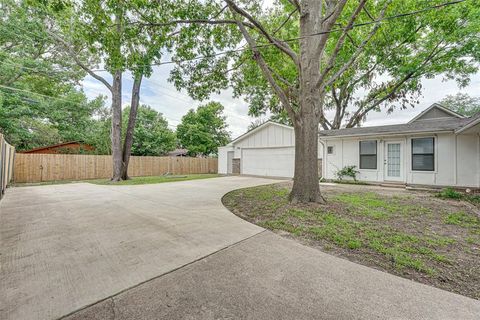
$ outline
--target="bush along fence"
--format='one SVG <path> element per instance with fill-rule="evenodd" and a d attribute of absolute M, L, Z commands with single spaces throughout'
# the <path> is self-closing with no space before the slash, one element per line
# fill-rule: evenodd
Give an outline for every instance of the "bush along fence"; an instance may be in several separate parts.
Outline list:
<path fill-rule="evenodd" d="M 15 170 L 14 181 L 17 183 L 31 183 L 48 181 L 71 180 L 104 179 L 112 177 L 112 157 L 105 155 L 84 155 L 62 154 L 27 154 L 17 153 L 15 159 Z M 129 170 L 129 176 L 154 176 L 168 174 L 176 175 L 210 173 L 217 173 L 218 163 L 216 158 L 169 157 L 138 156 L 132 156 L 130 159 Z"/>
<path fill-rule="evenodd" d="M 12 179 L 14 168 L 15 148 L 6 142 L 2 134 L 0 134 L 0 200 L 4 194 L 7 187 Z"/>

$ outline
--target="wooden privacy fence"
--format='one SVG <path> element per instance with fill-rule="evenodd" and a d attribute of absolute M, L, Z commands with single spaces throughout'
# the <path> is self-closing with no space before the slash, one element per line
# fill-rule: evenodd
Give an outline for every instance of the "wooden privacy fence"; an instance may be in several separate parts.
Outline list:
<path fill-rule="evenodd" d="M 105 155 L 41 154 L 25 154 L 17 153 L 15 160 L 15 168 L 14 181 L 19 183 L 30 182 L 36 182 L 60 180 L 77 180 L 111 178 L 112 174 L 112 157 Z M 217 173 L 218 162 L 216 158 L 167 157 L 139 156 L 131 156 L 128 172 L 130 176 L 152 176 L 163 175 L 168 173 L 176 175 L 188 174 Z"/>
<path fill-rule="evenodd" d="M 0 200 L 3 196 L 6 188 L 12 178 L 13 172 L 13 166 L 15 154 L 15 148 L 8 144 L 5 140 L 2 134 L 0 134 Z"/>

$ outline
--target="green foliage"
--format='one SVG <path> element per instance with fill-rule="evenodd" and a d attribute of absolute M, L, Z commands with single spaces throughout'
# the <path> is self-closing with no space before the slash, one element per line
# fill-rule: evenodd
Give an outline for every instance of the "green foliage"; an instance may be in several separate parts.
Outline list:
<path fill-rule="evenodd" d="M 443 189 L 442 191 L 436 194 L 436 196 L 441 198 L 448 199 L 462 199 L 464 195 L 460 192 L 456 191 L 456 190 L 450 187 Z"/>
<path fill-rule="evenodd" d="M 332 200 L 347 205 L 347 209 L 352 215 L 369 217 L 375 219 L 387 219 L 397 215 L 406 215 L 417 216 L 423 214 L 428 214 L 432 211 L 422 206 L 408 204 L 408 199 L 403 199 L 399 197 L 389 198 L 383 197 L 373 192 L 361 193 L 343 193 L 332 198 Z"/>
<path fill-rule="evenodd" d="M 480 40 L 477 35 L 480 28 L 480 6 L 477 0 L 449 5 L 437 10 L 426 10 L 417 14 L 389 19 L 383 23 L 378 31 L 366 44 L 363 51 L 349 69 L 325 90 L 326 94 L 324 110 L 340 111 L 338 118 L 322 121 L 323 126 L 339 128 L 342 123 L 352 126 L 359 125 L 368 113 L 383 109 L 389 112 L 414 106 L 419 103 L 422 91 L 422 78 L 442 77 L 449 80 L 456 80 L 460 87 L 467 85 L 472 74 L 477 73 L 480 57 L 478 48 Z M 242 96 L 248 101 L 250 115 L 261 116 L 269 113 L 280 114 L 285 111 L 254 60 L 250 49 L 227 54 L 232 63 L 228 63 L 227 56 L 211 57 L 177 65 L 172 77 L 177 87 L 187 88 L 191 95 L 204 98 L 210 93 L 232 84 L 236 96 Z M 278 39 L 297 39 L 300 35 L 299 27 L 300 16 L 290 1 L 276 1 L 268 9 L 255 2 L 241 2 L 241 7 L 262 24 L 265 30 Z M 270 42 L 257 30 L 249 30 L 260 45 L 259 49 L 279 86 L 285 90 L 294 107 L 299 109 L 300 75 L 294 63 L 284 53 L 274 46 L 264 44 Z M 334 62 L 331 74 L 337 72 L 354 56 L 357 49 L 368 36 L 372 28 L 370 24 L 348 30 L 348 36 Z M 209 31 L 202 34 L 202 47 L 207 43 L 216 50 L 228 46 L 235 50 L 238 45 L 239 33 L 232 24 L 222 27 L 208 26 Z M 389 2 L 386 13 L 386 17 L 417 11 L 440 4 L 445 1 L 394 0 Z M 356 19 L 355 24 L 371 23 L 380 13 L 386 1 L 369 1 Z M 328 43 L 321 61 L 323 70 L 343 32 L 329 33 Z M 336 24 L 346 26 L 359 1 L 348 1 Z M 182 57 L 192 57 L 198 48 L 190 43 L 181 46 Z M 219 19 L 228 19 L 233 16 L 229 10 L 220 11 L 222 5 L 218 4 Z M 295 53 L 299 53 L 299 41 L 287 42 Z M 192 27 L 185 27 L 189 32 L 199 30 Z"/>
<path fill-rule="evenodd" d="M 370 187 L 370 192 L 354 192 L 363 189 L 358 187 L 326 186 L 327 204 L 290 204 L 288 200 L 290 188 L 284 183 L 236 190 L 225 195 L 222 201 L 232 212 L 249 221 L 321 250 L 325 250 L 355 262 L 383 270 L 415 280 L 429 283 L 440 288 L 451 290 L 453 285 L 456 291 L 475 298 L 479 297 L 477 289 L 472 287 L 472 279 L 476 279 L 477 274 L 476 269 L 479 254 L 478 249 L 480 242 L 480 222 L 474 210 L 458 211 L 458 203 L 439 203 L 431 200 L 426 192 L 408 192 L 391 190 L 376 192 L 374 187 Z M 450 280 L 445 284 L 445 277 Z"/>
<path fill-rule="evenodd" d="M 132 150 L 132 155 L 139 156 L 158 156 L 163 155 L 176 148 L 176 140 L 175 133 L 168 128 L 168 123 L 161 113 L 160 113 L 148 106 L 143 105 L 138 107 L 137 119 L 134 130 Z M 128 107 L 123 110 L 123 124 L 124 130 L 126 130 L 130 108 Z"/>
<path fill-rule="evenodd" d="M 449 109 L 461 114 L 465 116 L 472 116 L 480 111 L 480 97 L 472 97 L 467 94 L 461 93 L 460 92 L 455 95 L 448 95 L 439 102 L 443 106 Z"/>
<path fill-rule="evenodd" d="M 356 170 L 356 166 L 354 165 L 349 165 L 351 166 L 346 166 L 336 172 L 335 174 L 339 180 L 343 180 L 344 177 L 349 177 L 353 179 L 355 181 L 357 181 L 356 177 L 359 172 L 360 171 Z"/>
<path fill-rule="evenodd" d="M 247 215 L 253 218 L 263 227 L 275 230 L 281 230 L 303 238 L 318 240 L 327 245 L 332 245 L 362 254 L 372 252 L 373 259 L 378 259 L 378 255 L 383 256 L 397 271 L 401 272 L 406 269 L 412 269 L 427 275 L 432 276 L 438 271 L 429 265 L 430 261 L 435 261 L 442 264 L 450 264 L 450 259 L 444 253 L 445 248 L 455 243 L 454 239 L 423 231 L 421 236 L 414 230 L 410 233 L 399 230 L 389 225 L 384 217 L 390 217 L 394 214 L 417 216 L 421 211 L 414 205 L 402 205 L 397 197 L 387 198 L 375 193 L 359 194 L 341 193 L 333 200 L 340 201 L 330 208 L 341 211 L 347 204 L 348 211 L 366 218 L 358 221 L 351 216 L 344 216 L 337 212 L 330 212 L 329 208 L 317 207 L 310 207 L 288 206 L 288 189 L 273 185 L 238 190 L 227 194 L 223 200 L 227 207 L 242 211 L 243 203 L 248 203 L 254 213 Z M 272 209 L 267 204 L 273 201 L 280 203 L 285 207 Z M 460 221 L 471 221 L 462 216 Z M 384 215 L 377 216 L 381 209 Z M 430 213 L 428 209 L 422 213 Z"/>
<path fill-rule="evenodd" d="M 442 190 L 442 191 L 435 194 L 435 197 L 446 199 L 463 200 L 471 203 L 474 205 L 479 206 L 480 204 L 480 196 L 479 194 L 475 194 L 463 193 L 455 190 L 454 188 L 449 187 Z"/>
<path fill-rule="evenodd" d="M 37 11 L 28 1 L 10 1 L 6 0 L 0 6 L 0 130 L 9 142 L 16 146 L 19 151 L 62 142 L 79 140 L 91 143 L 95 135 L 96 121 L 103 109 L 104 98 L 100 97 L 89 101 L 83 92 L 76 87 L 85 75 L 68 55 L 46 34 L 47 17 L 44 13 Z"/>
<path fill-rule="evenodd" d="M 444 223 L 448 224 L 457 225 L 461 226 L 466 227 L 480 228 L 480 221 L 479 217 L 471 214 L 469 214 L 463 211 L 461 211 L 457 212 L 451 213 L 446 216 L 444 220 Z"/>
<path fill-rule="evenodd" d="M 210 102 L 200 106 L 196 110 L 190 109 L 186 115 L 182 117 L 182 121 L 177 127 L 177 137 L 181 145 L 188 150 L 189 154 L 193 156 L 200 155 L 206 155 L 217 154 L 219 147 L 227 144 L 230 138 L 230 134 L 227 130 L 226 118 L 223 114 L 224 107 L 219 102 Z"/>

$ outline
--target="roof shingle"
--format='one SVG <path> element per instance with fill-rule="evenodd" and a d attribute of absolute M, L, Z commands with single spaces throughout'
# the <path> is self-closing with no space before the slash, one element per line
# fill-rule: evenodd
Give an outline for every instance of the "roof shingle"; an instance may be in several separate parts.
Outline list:
<path fill-rule="evenodd" d="M 462 127 L 471 121 L 473 118 L 438 118 L 440 119 L 422 120 L 416 121 L 411 123 L 391 125 L 368 127 L 346 128 L 345 129 L 329 130 L 320 131 L 319 136 L 329 137 L 340 136 L 371 135 L 411 133 L 432 132 L 437 131 L 454 131 Z"/>

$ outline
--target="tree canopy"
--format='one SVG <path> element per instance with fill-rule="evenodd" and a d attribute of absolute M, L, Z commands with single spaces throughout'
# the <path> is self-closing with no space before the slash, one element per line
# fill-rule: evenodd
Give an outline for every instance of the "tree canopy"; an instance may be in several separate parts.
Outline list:
<path fill-rule="evenodd" d="M 19 150 L 23 150 L 56 143 L 75 140 L 90 140 L 92 126 L 94 121 L 93 117 L 102 109 L 104 101 L 102 97 L 89 101 L 83 92 L 75 87 L 85 75 L 64 53 L 56 47 L 55 43 L 42 35 L 45 31 L 46 17 L 33 12 L 30 6 L 23 2 L 11 1 L 3 1 L 0 8 L 0 129 L 7 139 L 11 143 Z"/>
<path fill-rule="evenodd" d="M 458 93 L 454 95 L 448 95 L 439 102 L 443 106 L 447 108 L 465 116 L 472 116 L 479 112 L 480 112 L 480 97 L 471 97 L 470 95 L 463 93 Z"/>
<path fill-rule="evenodd" d="M 138 108 L 137 119 L 133 136 L 132 155 L 139 156 L 159 156 L 163 155 L 176 148 L 176 137 L 174 132 L 168 128 L 168 123 L 161 113 L 146 105 L 142 105 Z M 130 107 L 127 107 L 123 110 L 124 118 L 123 125 L 126 129 Z"/>
<path fill-rule="evenodd" d="M 360 125 L 368 113 L 383 109 L 389 112 L 415 106 L 419 101 L 422 91 L 421 80 L 438 76 L 454 80 L 462 87 L 468 84 L 471 75 L 477 72 L 479 59 L 478 38 L 480 6 L 478 1 L 467 1 L 446 6 L 441 6 L 445 1 L 440 0 L 421 2 L 415 0 L 360 2 L 346 1 L 342 10 L 328 34 L 321 69 L 335 77 L 324 86 L 324 103 L 320 123 L 324 129 L 334 129 L 343 126 L 350 127 Z M 216 81 L 210 90 L 218 90 L 219 86 L 233 86 L 236 95 L 248 99 L 250 115 L 259 116 L 269 111 L 278 114 L 285 113 L 285 108 L 255 60 L 245 46 L 237 45 L 239 50 L 228 54 L 231 62 L 227 63 L 222 59 L 209 58 L 209 67 L 205 68 L 202 61 L 185 62 L 177 66 L 173 79 L 178 86 L 187 88 L 193 96 L 205 95 L 207 84 Z M 276 82 L 296 109 L 299 103 L 299 73 L 293 61 L 285 51 L 274 45 L 275 41 L 289 47 L 295 54 L 299 54 L 299 24 L 300 14 L 295 1 L 277 1 L 268 9 L 253 3 L 235 5 L 251 17 L 242 17 L 247 28 L 258 46 L 258 50 Z M 216 20 L 232 18 L 234 14 L 227 9 Z M 385 19 L 374 33 L 373 29 L 381 15 Z M 305 36 L 312 41 L 323 34 Z M 249 26 L 253 21 L 257 22 L 262 28 Z M 218 11 L 222 8 L 221 0 L 218 4 Z M 228 25 L 226 29 L 232 32 L 232 26 Z M 210 36 L 212 43 L 217 38 Z M 283 38 L 292 40 L 282 42 Z"/>
<path fill-rule="evenodd" d="M 318 123 L 326 130 L 361 125 L 368 113 L 384 108 L 388 111 L 415 105 L 422 88 L 421 79 L 440 75 L 457 80 L 460 85 L 468 83 L 469 77 L 478 70 L 479 54 L 479 40 L 478 36 L 480 7 L 477 0 L 445 3 L 441 0 L 425 1 L 410 0 L 350 1 L 287 0 L 274 2 L 272 6 L 266 7 L 257 2 L 226 0 L 206 3 L 215 7 L 217 13 L 207 19 L 210 25 L 224 24 L 221 42 L 231 33 L 233 39 L 241 39 L 224 55 L 212 55 L 204 59 L 190 59 L 178 64 L 172 78 L 177 86 L 186 88 L 192 96 L 203 97 L 231 84 L 237 96 L 244 96 L 250 102 L 250 114 L 264 114 L 268 110 L 276 114 L 287 113 L 295 129 L 295 164 L 294 183 L 291 195 L 291 200 L 305 202 L 316 201 L 323 202 L 318 184 L 317 143 Z M 201 42 L 217 44 L 219 36 L 213 29 Z"/>
<path fill-rule="evenodd" d="M 196 110 L 192 109 L 188 111 L 188 113 L 182 117 L 182 121 L 177 127 L 177 137 L 182 147 L 186 148 L 191 156 L 217 154 L 218 147 L 223 146 L 229 142 L 230 138 L 230 134 L 227 130 L 226 118 L 223 114 L 224 107 L 219 102 L 210 102 L 206 104 L 199 106 Z"/>

